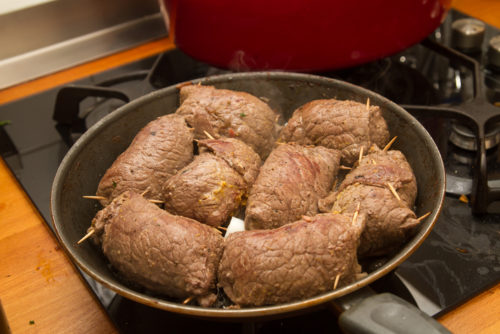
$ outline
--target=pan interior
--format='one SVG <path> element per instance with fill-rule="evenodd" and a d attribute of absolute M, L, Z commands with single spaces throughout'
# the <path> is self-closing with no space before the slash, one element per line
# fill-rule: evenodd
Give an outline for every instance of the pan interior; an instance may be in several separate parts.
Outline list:
<path fill-rule="evenodd" d="M 273 72 L 254 72 L 208 77 L 194 82 L 229 89 L 248 92 L 267 101 L 271 107 L 282 115 L 282 120 L 286 121 L 297 107 L 311 100 L 328 98 L 347 99 L 365 103 L 369 97 L 371 105 L 380 105 L 392 136 L 399 136 L 392 148 L 403 151 L 414 170 L 418 184 L 418 194 L 416 202 L 416 215 L 420 216 L 427 212 L 433 212 L 422 224 L 416 235 L 393 257 L 362 280 L 332 292 L 303 301 L 274 306 L 233 310 L 196 307 L 183 305 L 165 298 L 152 296 L 133 289 L 121 282 L 111 271 L 107 261 L 99 249 L 89 242 L 79 245 L 75 244 L 86 232 L 94 216 L 101 207 L 97 202 L 82 199 L 82 195 L 95 194 L 99 180 L 118 155 L 125 150 L 139 130 L 150 121 L 159 116 L 174 112 L 178 106 L 179 90 L 175 87 L 169 87 L 146 95 L 120 108 L 100 121 L 85 133 L 71 149 L 63 161 L 54 180 L 51 197 L 51 209 L 53 221 L 58 238 L 72 259 L 86 272 L 96 280 L 125 297 L 152 306 L 171 311 L 195 316 L 240 318 L 265 316 L 288 313 L 307 307 L 315 306 L 353 291 L 372 282 L 393 269 L 413 252 L 428 234 L 439 214 L 444 196 L 444 167 L 436 146 L 427 131 L 407 112 L 392 102 L 377 94 L 359 87 L 336 80 L 304 74 Z"/>

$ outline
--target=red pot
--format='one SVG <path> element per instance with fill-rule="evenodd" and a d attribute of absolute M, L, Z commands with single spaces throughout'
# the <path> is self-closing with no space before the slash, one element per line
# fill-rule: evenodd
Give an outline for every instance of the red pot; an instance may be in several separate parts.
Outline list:
<path fill-rule="evenodd" d="M 179 48 L 192 57 L 216 66 L 235 70 L 278 69 L 301 71 L 314 71 L 347 67 L 371 61 L 400 51 L 420 41 L 438 27 L 444 18 L 452 0 L 285 0 L 253 0 L 249 1 L 229 0 L 162 0 L 167 9 L 171 34 L 175 35 L 175 43 Z"/>

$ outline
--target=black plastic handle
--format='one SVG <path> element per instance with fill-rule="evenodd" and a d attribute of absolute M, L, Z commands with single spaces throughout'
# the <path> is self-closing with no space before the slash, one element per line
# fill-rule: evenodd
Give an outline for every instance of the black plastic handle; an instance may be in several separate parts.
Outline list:
<path fill-rule="evenodd" d="M 423 312 L 413 305 L 398 297 L 389 293 L 382 293 L 384 294 L 373 295 L 366 298 L 357 303 L 351 304 L 347 310 L 342 313 L 339 318 L 339 325 L 342 330 L 347 333 L 373 334 L 378 333 L 396 333 L 415 334 L 419 333 L 432 334 L 451 333 L 437 321 Z"/>

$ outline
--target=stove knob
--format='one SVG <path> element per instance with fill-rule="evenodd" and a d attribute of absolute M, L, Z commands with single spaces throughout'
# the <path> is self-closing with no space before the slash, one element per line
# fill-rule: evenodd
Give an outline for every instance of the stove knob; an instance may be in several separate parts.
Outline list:
<path fill-rule="evenodd" d="M 500 35 L 493 37 L 489 42 L 488 54 L 488 58 L 489 64 L 495 67 L 500 69 Z"/>
<path fill-rule="evenodd" d="M 482 43 L 484 38 L 485 30 L 485 24 L 478 20 L 469 18 L 465 18 L 454 21 L 451 26 L 452 30 L 452 46 L 464 52 L 476 52 L 481 50 Z"/>

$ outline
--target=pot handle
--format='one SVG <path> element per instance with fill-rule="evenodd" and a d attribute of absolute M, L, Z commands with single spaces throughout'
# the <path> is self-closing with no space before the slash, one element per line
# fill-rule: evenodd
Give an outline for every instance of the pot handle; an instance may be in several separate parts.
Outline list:
<path fill-rule="evenodd" d="M 400 333 L 411 334 L 423 333 L 430 334 L 451 333 L 437 321 L 423 312 L 413 305 L 398 297 L 390 293 L 376 294 L 369 288 L 363 288 L 334 301 L 334 306 L 337 311 L 342 311 L 339 317 L 339 325 L 342 330 L 347 333 L 373 334 L 378 333 Z"/>

